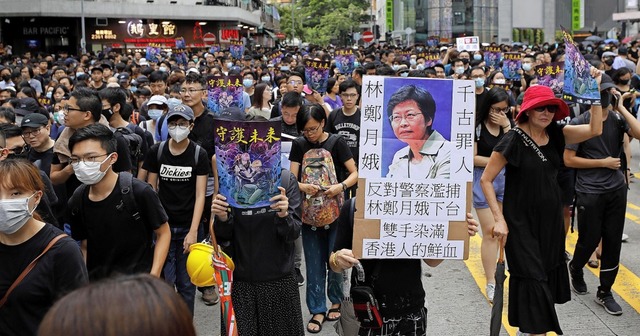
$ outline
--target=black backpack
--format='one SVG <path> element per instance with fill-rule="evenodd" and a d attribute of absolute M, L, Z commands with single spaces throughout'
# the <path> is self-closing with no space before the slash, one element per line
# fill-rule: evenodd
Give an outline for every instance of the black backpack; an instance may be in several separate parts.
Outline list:
<path fill-rule="evenodd" d="M 126 127 L 120 127 L 115 130 L 114 133 L 117 136 L 124 138 L 127 143 L 129 151 L 129 154 L 132 166 L 132 171 L 134 175 L 137 175 L 138 168 L 138 164 L 142 159 L 142 154 L 143 140 L 141 136 L 137 134 L 128 126 Z M 129 124 L 134 127 L 136 127 L 135 125 Z"/>
<path fill-rule="evenodd" d="M 127 172 L 119 172 L 119 186 L 122 197 L 122 203 L 117 205 L 116 208 L 120 211 L 124 206 L 125 211 L 130 214 L 136 224 L 144 225 L 133 194 L 133 180 L 134 178 L 132 174 Z M 88 193 L 88 185 L 82 184 L 75 190 L 68 203 L 72 218 L 76 217 L 80 220 L 83 220 L 83 212 L 82 214 L 84 196 L 87 191 Z"/>

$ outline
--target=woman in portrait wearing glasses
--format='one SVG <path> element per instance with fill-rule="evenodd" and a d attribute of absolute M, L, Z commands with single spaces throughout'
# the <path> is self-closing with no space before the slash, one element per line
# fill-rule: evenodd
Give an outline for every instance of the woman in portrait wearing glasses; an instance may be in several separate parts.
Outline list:
<path fill-rule="evenodd" d="M 476 210 L 480 224 L 483 230 L 481 249 L 481 256 L 487 282 L 486 293 L 489 301 L 493 301 L 495 286 L 495 272 L 497 260 L 498 240 L 491 235 L 491 230 L 495 224 L 490 210 L 480 184 L 480 179 L 494 147 L 512 126 L 512 122 L 506 114 L 509 109 L 509 95 L 503 88 L 495 87 L 488 91 L 484 106 L 480 107 L 476 118 L 474 156 L 473 187 L 473 206 Z M 504 194 L 504 169 L 502 169 L 493 183 L 499 205 L 501 208 Z"/>
<path fill-rule="evenodd" d="M 408 85 L 402 87 L 392 95 L 387 106 L 387 111 L 393 131 L 397 139 L 408 145 L 395 152 L 387 177 L 394 178 L 401 178 L 432 179 L 441 178 L 448 179 L 450 175 L 450 157 L 451 151 L 450 142 L 443 137 L 440 133 L 432 128 L 436 111 L 435 101 L 430 93 L 423 89 L 413 85 Z"/>
<path fill-rule="evenodd" d="M 353 156 L 346 142 L 342 136 L 328 133 L 324 129 L 326 122 L 326 114 L 324 108 L 318 104 L 310 104 L 303 107 L 298 113 L 296 118 L 297 128 L 303 135 L 293 141 L 290 156 L 291 165 L 290 170 L 296 177 L 299 182 L 299 189 L 308 197 L 315 195 L 320 192 L 329 197 L 334 198 L 357 183 L 358 173 Z M 307 305 L 312 317 L 306 328 L 310 333 L 318 333 L 322 328 L 322 324 L 325 320 L 334 321 L 340 317 L 339 309 L 342 298 L 342 275 L 328 269 L 329 256 L 332 250 L 336 235 L 336 223 L 322 227 L 316 227 L 303 221 L 302 236 L 306 264 L 307 286 L 306 291 Z M 316 148 L 323 148 L 330 152 L 338 179 L 337 183 L 327 187 L 301 182 L 302 175 L 301 170 L 304 156 L 307 151 Z M 326 305 L 327 295 L 332 304 L 328 312 Z M 328 279 L 328 288 L 325 295 L 325 285 Z M 340 179 L 346 175 L 346 179 Z"/>

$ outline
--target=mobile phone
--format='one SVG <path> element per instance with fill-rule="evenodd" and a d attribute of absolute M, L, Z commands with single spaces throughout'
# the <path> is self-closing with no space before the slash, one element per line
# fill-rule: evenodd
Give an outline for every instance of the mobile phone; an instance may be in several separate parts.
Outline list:
<path fill-rule="evenodd" d="M 303 93 L 307 94 L 305 95 L 309 95 L 313 94 L 313 92 L 306 84 L 303 87 Z"/>

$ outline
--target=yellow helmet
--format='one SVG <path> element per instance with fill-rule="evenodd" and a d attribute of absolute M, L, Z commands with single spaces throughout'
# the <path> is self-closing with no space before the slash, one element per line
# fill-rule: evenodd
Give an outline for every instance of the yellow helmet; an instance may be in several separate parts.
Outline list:
<path fill-rule="evenodd" d="M 186 264 L 187 271 L 193 284 L 199 287 L 207 287 L 215 285 L 214 270 L 212 264 L 213 246 L 205 243 L 197 243 L 192 245 L 188 257 Z"/>

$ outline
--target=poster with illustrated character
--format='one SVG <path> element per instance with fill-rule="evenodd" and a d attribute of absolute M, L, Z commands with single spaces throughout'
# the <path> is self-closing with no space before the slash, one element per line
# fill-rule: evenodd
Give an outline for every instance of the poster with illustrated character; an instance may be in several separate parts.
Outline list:
<path fill-rule="evenodd" d="M 178 49 L 186 49 L 186 43 L 184 38 L 182 37 L 177 37 L 175 40 L 175 48 Z"/>
<path fill-rule="evenodd" d="M 222 110 L 229 107 L 237 107 L 244 111 L 243 100 L 243 93 L 244 89 L 241 76 L 207 76 L 207 108 L 215 115 L 219 115 Z"/>
<path fill-rule="evenodd" d="M 336 67 L 341 74 L 345 74 L 350 75 L 355 68 L 356 55 L 354 53 L 353 49 L 336 49 L 334 58 L 336 63 Z"/>
<path fill-rule="evenodd" d="M 485 65 L 493 68 L 496 69 L 500 68 L 500 63 L 502 59 L 502 52 L 500 48 L 501 47 L 492 47 L 490 46 L 485 48 L 484 53 L 484 57 Z"/>
<path fill-rule="evenodd" d="M 552 63 L 542 64 L 535 67 L 534 69 L 536 73 L 538 80 L 538 84 L 545 86 L 550 87 L 556 95 L 561 95 L 563 90 L 564 82 L 564 63 L 560 62 L 554 62 Z"/>
<path fill-rule="evenodd" d="M 272 51 L 267 54 L 267 58 L 270 64 L 276 65 L 279 64 L 284 57 L 284 54 L 279 50 L 276 50 Z"/>
<path fill-rule="evenodd" d="M 502 71 L 506 79 L 509 80 L 516 81 L 521 79 L 521 75 L 519 74 L 519 70 L 521 70 L 522 62 L 522 54 L 518 52 L 507 52 L 502 56 L 504 56 L 503 61 Z"/>
<path fill-rule="evenodd" d="M 215 54 L 221 51 L 222 50 L 220 44 L 212 44 L 212 45 L 209 50 L 209 53 L 214 54 Z"/>
<path fill-rule="evenodd" d="M 160 47 L 148 46 L 146 48 L 146 53 L 145 58 L 150 62 L 156 62 L 158 61 L 158 57 L 160 54 L 162 50 Z"/>
<path fill-rule="evenodd" d="M 327 81 L 329 76 L 330 62 L 328 61 L 322 61 L 310 60 L 308 59 L 304 61 L 306 83 L 308 87 L 322 94 L 326 93 L 327 85 Z"/>
<path fill-rule="evenodd" d="M 246 209 L 252 209 L 253 214 L 270 211 L 270 203 L 269 199 L 279 194 L 281 167 L 281 122 L 263 121 L 235 121 L 215 119 L 214 126 L 215 147 L 219 180 L 219 192 L 226 197 L 231 207 Z"/>
<path fill-rule="evenodd" d="M 426 68 L 430 68 L 436 65 L 437 64 L 441 64 L 440 55 L 438 52 L 430 52 L 428 53 L 424 53 L 423 57 L 425 58 L 425 63 L 424 67 Z M 420 54 L 417 56 L 419 57 L 422 55 Z"/>
<path fill-rule="evenodd" d="M 229 48 L 229 51 L 232 57 L 237 60 L 242 59 L 242 58 L 244 54 L 244 49 L 245 47 L 242 41 L 231 41 Z"/>
<path fill-rule="evenodd" d="M 571 35 L 562 27 L 565 46 L 564 82 L 562 98 L 567 101 L 585 105 L 600 104 L 600 94 L 597 82 L 590 74 L 590 63 L 586 61 L 580 51 L 574 43 Z"/>
<path fill-rule="evenodd" d="M 388 259 L 466 259 L 468 255 L 468 237 L 465 214 L 471 210 L 473 171 L 473 158 L 475 111 L 475 87 L 473 81 L 418 78 L 405 78 L 377 76 L 364 76 L 362 90 L 362 108 L 359 161 L 359 181 L 356 200 L 356 209 L 354 228 L 353 251 L 357 258 Z"/>

